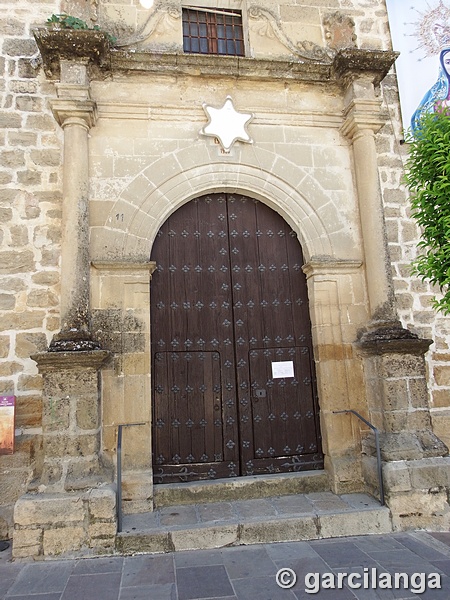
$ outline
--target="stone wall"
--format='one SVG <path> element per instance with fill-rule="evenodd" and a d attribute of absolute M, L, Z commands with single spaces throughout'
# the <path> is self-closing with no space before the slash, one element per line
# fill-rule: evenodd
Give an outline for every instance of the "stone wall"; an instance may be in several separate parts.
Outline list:
<path fill-rule="evenodd" d="M 32 474 L 30 468 L 39 460 L 41 421 L 41 396 L 42 382 L 30 354 L 45 349 L 52 335 L 59 327 L 59 280 L 61 176 L 61 137 L 59 129 L 48 107 L 48 98 L 54 95 L 53 85 L 47 83 L 39 67 L 37 47 L 31 34 L 32 27 L 43 24 L 52 13 L 58 11 L 58 1 L 31 2 L 27 0 L 3 0 L 0 4 L 0 67 L 2 74 L 0 81 L 0 143 L 2 148 L 0 162 L 0 394 L 16 395 L 16 452 L 14 456 L 0 456 L 0 539 L 11 532 L 13 502 L 23 493 Z"/>

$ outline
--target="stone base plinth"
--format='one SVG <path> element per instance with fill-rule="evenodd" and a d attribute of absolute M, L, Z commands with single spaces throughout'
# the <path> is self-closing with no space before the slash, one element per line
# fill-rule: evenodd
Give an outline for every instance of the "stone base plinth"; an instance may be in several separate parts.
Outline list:
<path fill-rule="evenodd" d="M 114 553 L 115 536 L 117 529 L 116 506 L 116 497 L 114 487 L 106 484 L 105 486 L 78 493 L 42 494 L 24 494 L 15 504 L 14 517 L 13 558 L 29 558 L 40 559 L 61 556 L 94 556 Z"/>
<path fill-rule="evenodd" d="M 385 488 L 386 502 L 392 513 L 393 526 L 395 530 L 424 529 L 438 531 L 448 531 L 450 527 L 450 506 L 448 502 L 448 494 L 450 478 L 450 457 L 423 458 L 418 460 L 402 460 L 383 464 L 383 479 Z"/>

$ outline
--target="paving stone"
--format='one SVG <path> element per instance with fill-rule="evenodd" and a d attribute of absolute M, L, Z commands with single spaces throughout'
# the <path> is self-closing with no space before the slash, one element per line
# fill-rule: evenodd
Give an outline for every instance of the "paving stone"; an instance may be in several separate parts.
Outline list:
<path fill-rule="evenodd" d="M 237 597 L 241 600 L 295 600 L 295 596 L 291 590 L 283 589 L 277 585 L 274 577 L 259 577 L 261 578 L 243 579 L 234 580 L 233 585 Z"/>
<path fill-rule="evenodd" d="M 269 516 L 273 516 L 276 514 L 276 510 L 270 501 L 265 499 L 258 499 L 249 502 L 241 501 L 236 501 L 234 504 L 236 510 L 239 516 L 246 518 L 254 519 L 260 517 Z"/>
<path fill-rule="evenodd" d="M 8 599 L 11 598 L 11 600 L 60 600 L 61 596 L 60 591 L 55 593 L 34 594 L 26 595 L 21 595 L 7 596 L 4 598 Z M 3 581 L 2 584 L 3 586 Z"/>
<path fill-rule="evenodd" d="M 291 560 L 297 560 L 305 558 L 318 558 L 318 555 L 312 547 L 310 543 L 301 541 L 299 542 L 287 542 L 268 544 L 264 546 L 268 555 L 275 564 L 282 563 Z"/>
<path fill-rule="evenodd" d="M 404 534 L 394 535 L 394 539 L 399 542 L 405 547 L 428 561 L 433 560 L 439 560 L 444 559 L 445 555 L 435 549 L 417 541 L 410 536 Z"/>
<path fill-rule="evenodd" d="M 353 567 L 357 566 L 364 567 L 368 567 L 373 566 L 374 560 L 354 544 L 350 542 L 340 542 L 342 543 L 318 544 L 313 546 L 315 550 L 330 567 Z"/>
<path fill-rule="evenodd" d="M 398 550 L 376 551 L 367 551 L 368 556 L 378 562 L 385 570 L 402 568 L 417 564 L 417 567 L 423 566 L 424 560 L 413 552 L 405 548 Z"/>
<path fill-rule="evenodd" d="M 450 546 L 450 533 L 448 532 L 433 532 L 428 534 L 441 542 L 449 546 Z"/>
<path fill-rule="evenodd" d="M 176 568 L 176 572 L 179 600 L 197 600 L 205 598 L 220 598 L 224 596 L 232 596 L 234 591 L 231 585 L 230 580 L 223 565 L 215 565 L 183 568 Z"/>
<path fill-rule="evenodd" d="M 307 498 L 311 501 L 315 509 L 320 512 L 341 511 L 351 510 L 349 504 L 336 495 L 331 492 L 316 492 L 314 493 L 307 494 Z"/>
<path fill-rule="evenodd" d="M 55 560 L 39 562 L 3 562 L 0 566 L 0 600 L 235 600 L 304 600 L 316 597 L 325 600 L 430 600 L 448 600 L 450 596 L 450 557 L 445 554 L 448 546 L 427 532 L 406 533 L 293 542 L 275 543 L 205 550 L 123 557 L 119 556 L 68 560 Z M 438 572 L 442 574 L 442 590 L 427 590 L 420 594 L 414 594 L 411 587 L 404 589 L 323 589 L 317 594 L 306 593 L 305 576 L 310 573 L 364 573 L 364 568 L 376 567 L 378 573 L 406 573 L 410 578 L 413 573 L 428 573 Z M 298 577 L 293 589 L 282 589 L 276 584 L 275 575 L 280 568 L 292 568 Z M 432 560 L 431 556 L 439 556 L 442 560 Z"/>
<path fill-rule="evenodd" d="M 198 511 L 201 521 L 204 522 L 214 521 L 218 522 L 236 519 L 236 512 L 234 511 L 232 503 L 216 503 L 212 504 L 208 504 L 198 505 Z"/>
<path fill-rule="evenodd" d="M 69 579 L 60 600 L 78 600 L 86 598 L 98 600 L 117 600 L 119 596 L 119 589 L 121 578 L 121 573 L 93 573 L 85 575 L 72 575 Z"/>
<path fill-rule="evenodd" d="M 173 559 L 172 555 L 153 555 L 151 556 L 142 556 L 130 558 L 125 558 L 123 566 L 122 587 L 138 586 L 152 584 L 167 584 L 175 582 L 175 572 Z"/>
<path fill-rule="evenodd" d="M 272 503 L 279 514 L 293 514 L 314 513 L 315 511 L 313 504 L 306 495 L 295 495 L 293 496 L 289 496 L 274 498 L 272 499 Z"/>
<path fill-rule="evenodd" d="M 431 565 L 439 571 L 437 572 L 441 572 L 444 574 L 448 576 L 450 576 L 450 559 L 445 559 L 447 560 L 441 560 L 431 561 Z"/>
<path fill-rule="evenodd" d="M 124 557 L 104 557 L 106 558 L 84 559 L 77 562 L 73 570 L 72 574 L 77 574 L 102 573 L 121 572 L 123 567 Z"/>
<path fill-rule="evenodd" d="M 119 600 L 178 600 L 176 585 L 174 584 L 161 584 L 137 586 L 121 588 Z"/>
<path fill-rule="evenodd" d="M 60 592 L 64 590 L 68 580 L 75 565 L 71 562 L 56 561 L 43 564 L 26 564 L 18 575 L 16 580 L 9 590 L 9 595 L 19 595 Z"/>
<path fill-rule="evenodd" d="M 199 519 L 197 513 L 196 507 L 191 505 L 192 506 L 179 506 L 162 508 L 160 511 L 160 522 L 162 526 L 167 526 L 186 525 L 198 523 Z"/>
<path fill-rule="evenodd" d="M 391 550 L 401 549 L 402 545 L 395 539 L 391 536 L 387 535 L 373 535 L 375 536 L 370 536 L 350 538 L 356 545 L 366 552 L 370 550 L 372 551 Z"/>
<path fill-rule="evenodd" d="M 206 565 L 218 565 L 223 564 L 222 550 L 218 549 L 205 550 L 187 551 L 174 553 L 174 561 L 177 568 Z"/>
<path fill-rule="evenodd" d="M 231 549 L 223 553 L 223 562 L 226 568 L 228 574 L 231 580 L 253 577 L 260 577 L 273 574 L 274 578 L 277 570 L 274 563 L 269 557 L 264 547 L 258 546 L 254 547 L 240 547 Z"/>

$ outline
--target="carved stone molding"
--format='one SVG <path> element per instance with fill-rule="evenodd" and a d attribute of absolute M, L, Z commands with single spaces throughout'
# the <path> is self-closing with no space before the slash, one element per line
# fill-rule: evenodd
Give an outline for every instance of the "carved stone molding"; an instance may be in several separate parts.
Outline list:
<path fill-rule="evenodd" d="M 322 47 L 310 41 L 305 41 L 293 42 L 286 34 L 283 30 L 281 21 L 272 11 L 257 5 L 251 5 L 248 10 L 248 18 L 257 21 L 261 21 L 262 23 L 258 30 L 259 35 L 271 38 L 275 37 L 283 45 L 293 54 L 303 60 L 307 61 L 331 63 L 335 53 L 334 49 Z"/>
<path fill-rule="evenodd" d="M 337 50 L 348 48 L 356 47 L 356 41 L 357 37 L 355 33 L 355 23 L 352 18 L 337 11 L 333 13 L 325 15 L 323 22 L 327 44 L 330 48 Z"/>
<path fill-rule="evenodd" d="M 179 27 L 178 21 L 182 18 L 182 12 L 180 7 L 175 5 L 161 6 L 155 5 L 142 28 L 133 36 L 121 39 L 116 42 L 116 46 L 120 48 L 127 48 L 136 47 L 143 50 L 147 48 L 150 44 L 152 36 L 157 32 L 165 32 L 173 30 Z"/>

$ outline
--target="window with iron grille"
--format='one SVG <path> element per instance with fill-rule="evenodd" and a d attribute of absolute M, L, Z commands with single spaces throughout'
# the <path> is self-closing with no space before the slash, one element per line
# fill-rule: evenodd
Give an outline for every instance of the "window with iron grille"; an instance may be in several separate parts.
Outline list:
<path fill-rule="evenodd" d="M 186 53 L 212 54 L 221 55 L 244 56 L 243 28 L 241 11 L 227 9 L 183 8 L 183 48 Z"/>

